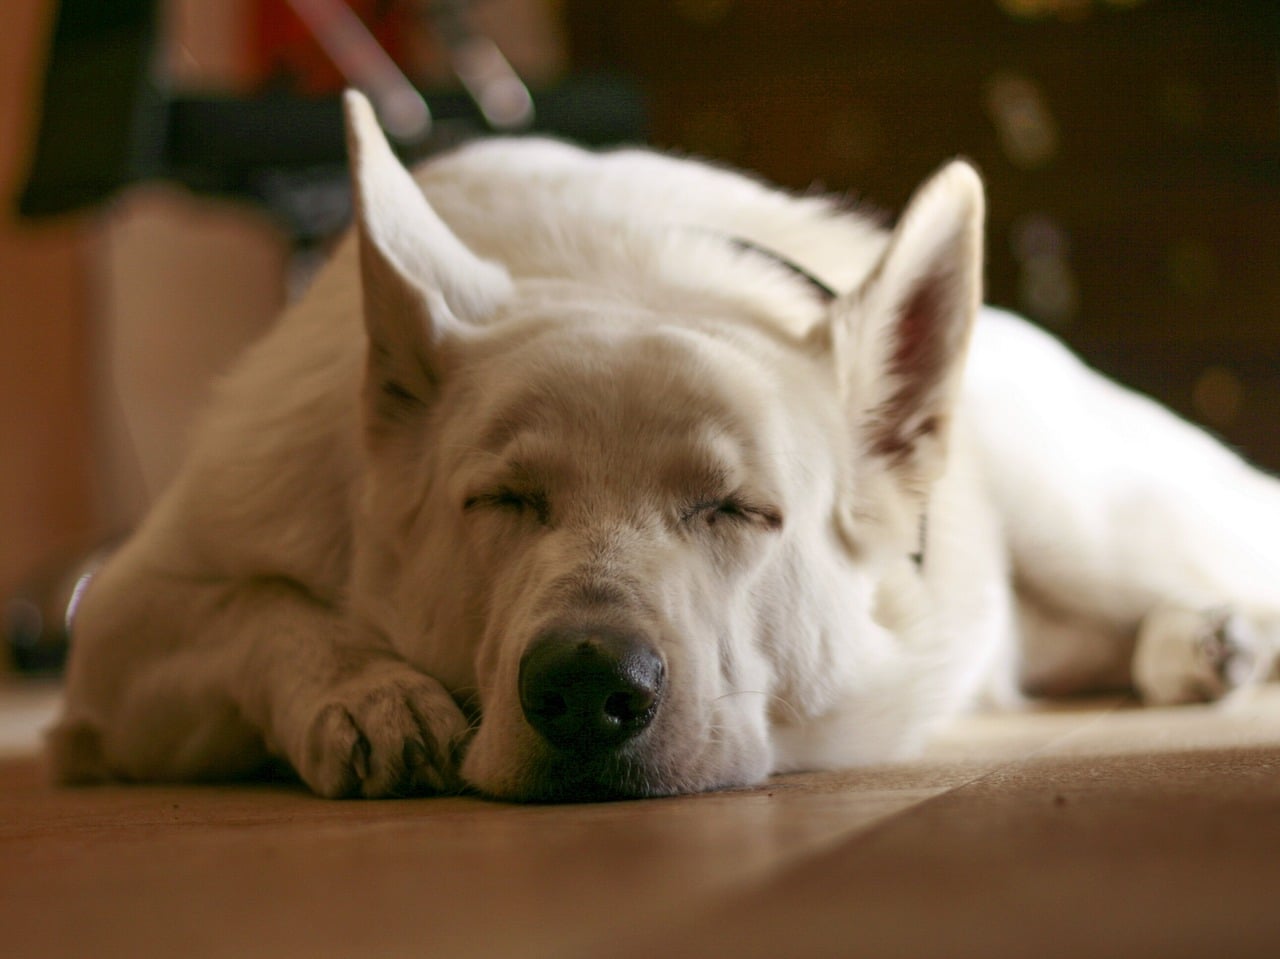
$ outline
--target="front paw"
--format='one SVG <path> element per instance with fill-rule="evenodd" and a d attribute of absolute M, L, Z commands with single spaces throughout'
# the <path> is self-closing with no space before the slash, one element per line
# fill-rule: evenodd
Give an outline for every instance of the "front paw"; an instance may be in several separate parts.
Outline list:
<path fill-rule="evenodd" d="M 372 798 L 457 792 L 461 783 L 457 771 L 461 748 L 468 734 L 468 721 L 442 684 L 400 662 L 368 668 L 331 688 L 314 709 L 294 762 L 303 780 L 317 793 L 330 798 L 360 796 Z"/>

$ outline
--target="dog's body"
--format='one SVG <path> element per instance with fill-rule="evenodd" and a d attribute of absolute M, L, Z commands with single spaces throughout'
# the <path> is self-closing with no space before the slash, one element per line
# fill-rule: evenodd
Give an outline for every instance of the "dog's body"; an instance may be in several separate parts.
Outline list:
<path fill-rule="evenodd" d="M 305 298 L 226 380 L 175 485 L 93 584 L 79 610 L 66 713 L 50 739 L 62 778 L 202 778 L 248 774 L 270 756 L 284 757 L 318 793 L 378 795 L 468 787 L 511 799 L 646 795 L 753 782 L 773 771 L 875 762 L 907 754 L 940 722 L 980 700 L 1134 683 L 1160 703 L 1215 697 L 1265 670 L 1268 634 L 1280 605 L 1280 487 L 1171 414 L 1101 379 L 1020 319 L 979 309 L 982 194 L 968 167 L 952 165 L 922 189 L 892 236 L 820 199 L 792 199 L 725 171 L 637 151 L 595 156 L 559 144 L 498 142 L 470 147 L 421 169 L 417 188 L 386 148 L 362 100 L 349 100 L 359 228 Z M 831 303 L 809 273 L 843 293 Z"/>

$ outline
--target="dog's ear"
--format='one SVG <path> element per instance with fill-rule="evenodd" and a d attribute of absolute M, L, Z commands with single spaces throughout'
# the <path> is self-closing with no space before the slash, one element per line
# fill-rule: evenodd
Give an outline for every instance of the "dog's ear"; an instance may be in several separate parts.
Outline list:
<path fill-rule="evenodd" d="M 365 96 L 351 89 L 344 96 L 347 144 L 351 169 L 365 322 L 369 343 L 367 391 L 374 420 L 397 419 L 429 402 L 437 387 L 442 371 L 445 345 L 465 335 L 470 324 L 488 316 L 511 291 L 511 280 L 503 268 L 475 256 L 445 225 L 391 149 Z"/>
<path fill-rule="evenodd" d="M 910 203 L 879 262 L 860 289 L 834 304 L 830 333 L 844 404 L 863 446 L 862 454 L 882 461 L 902 488 L 921 495 L 944 468 L 949 425 L 962 376 L 970 333 L 980 305 L 981 289 L 984 197 L 980 179 L 971 166 L 957 160 L 942 170 L 920 189 Z"/>

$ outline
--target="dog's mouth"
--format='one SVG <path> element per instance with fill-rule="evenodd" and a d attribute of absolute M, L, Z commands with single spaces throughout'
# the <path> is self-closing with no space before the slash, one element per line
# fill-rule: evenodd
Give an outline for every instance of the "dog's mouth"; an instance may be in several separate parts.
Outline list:
<path fill-rule="evenodd" d="M 672 776 L 672 762 L 655 762 L 651 731 L 628 740 L 620 747 L 589 740 L 578 747 L 552 746 L 540 737 L 526 745 L 519 775 L 499 783 L 480 781 L 464 782 L 464 790 L 498 800 L 537 803 L 599 802 L 659 797 L 710 788 L 705 785 L 691 787 L 684 777 Z M 471 734 L 455 748 L 453 759 L 459 769 L 475 740 L 482 714 L 475 701 L 467 712 L 472 718 Z"/>
<path fill-rule="evenodd" d="M 521 795 L 514 797 L 526 802 L 543 803 L 595 802 L 658 797 L 688 791 L 666 782 L 642 761 L 623 751 L 602 756 L 566 753 L 555 751 L 535 762 L 529 772 Z"/>
<path fill-rule="evenodd" d="M 526 726 L 522 736 L 502 743 L 497 761 L 481 761 L 463 769 L 465 781 L 479 794 L 496 800 L 532 803 L 574 803 L 645 799 L 731 788 L 751 784 L 769 773 L 762 762 L 753 761 L 754 751 L 740 756 L 706 728 L 686 728 L 683 723 L 667 725 L 660 721 L 625 741 L 601 747 L 598 743 L 576 746 L 552 745 Z"/>
<path fill-rule="evenodd" d="M 692 786 L 681 777 L 669 777 L 669 764 L 656 765 L 648 759 L 649 752 L 637 742 L 626 748 L 603 753 L 589 750 L 571 751 L 550 748 L 540 744 L 523 758 L 518 775 L 491 782 L 482 777 L 464 776 L 463 791 L 502 801 L 546 804 L 601 802 L 661 797 L 714 788 L 710 785 Z M 454 755 L 459 768 L 468 748 L 474 740 L 473 736 Z"/>
<path fill-rule="evenodd" d="M 572 803 L 643 799 L 701 792 L 749 785 L 769 774 L 765 750 L 734 749 L 706 729 L 685 729 L 681 722 L 668 727 L 660 721 L 636 736 L 605 748 L 553 746 L 526 726 L 520 736 L 488 740 L 475 755 L 476 736 L 467 743 L 461 770 L 468 787 L 479 795 L 502 801 L 534 803 Z"/>

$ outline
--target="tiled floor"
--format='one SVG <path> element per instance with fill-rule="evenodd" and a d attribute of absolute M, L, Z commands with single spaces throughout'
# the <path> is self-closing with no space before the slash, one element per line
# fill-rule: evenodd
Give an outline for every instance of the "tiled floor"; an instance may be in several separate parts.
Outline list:
<path fill-rule="evenodd" d="M 516 807 L 468 799 L 328 803 L 287 787 L 113 787 L 61 791 L 45 785 L 37 759 L 17 755 L 0 762 L 0 953 L 17 957 L 387 956 L 652 957 L 691 956 L 1280 956 L 1280 689 L 1269 689 L 1227 708 L 1144 711 L 1113 701 L 966 721 L 918 763 L 858 772 L 786 777 L 749 791 L 605 805 Z M 0 696 L 0 725 L 34 708 Z"/>

